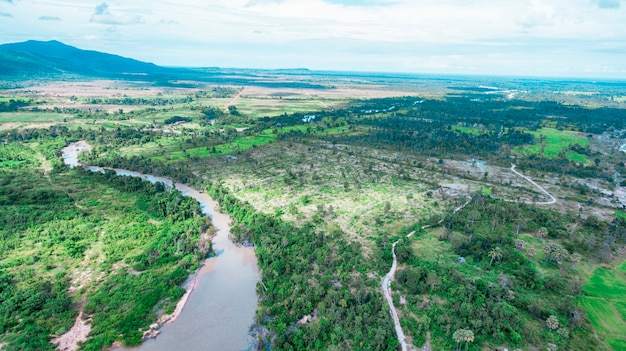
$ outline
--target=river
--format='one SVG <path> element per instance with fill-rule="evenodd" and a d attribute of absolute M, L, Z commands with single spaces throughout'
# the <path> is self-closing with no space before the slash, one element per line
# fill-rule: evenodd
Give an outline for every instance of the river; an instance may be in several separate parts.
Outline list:
<path fill-rule="evenodd" d="M 249 331 L 253 323 L 258 303 L 256 292 L 256 285 L 260 278 L 257 262 L 253 248 L 236 246 L 229 238 L 231 220 L 229 216 L 216 211 L 216 202 L 209 196 L 181 183 L 173 183 L 170 179 L 121 169 L 113 169 L 119 175 L 139 177 L 153 183 L 162 182 L 197 200 L 200 204 L 204 215 L 210 216 L 217 233 L 213 240 L 213 249 L 217 255 L 206 260 L 195 276 L 195 286 L 179 316 L 174 321 L 165 324 L 159 329 L 161 333 L 155 338 L 144 341 L 140 347 L 131 349 L 121 348 L 116 350 L 158 351 L 179 350 L 193 351 L 198 350 L 207 351 L 214 350 L 235 351 L 255 349 L 256 343 Z M 63 161 L 70 167 L 78 166 L 78 153 L 91 148 L 85 141 L 70 144 L 63 151 Z M 103 167 L 85 167 L 89 170 L 103 172 Z"/>

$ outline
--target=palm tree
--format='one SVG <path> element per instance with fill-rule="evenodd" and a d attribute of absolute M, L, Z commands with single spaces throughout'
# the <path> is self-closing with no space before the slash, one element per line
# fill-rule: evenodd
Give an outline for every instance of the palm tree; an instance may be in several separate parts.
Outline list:
<path fill-rule="evenodd" d="M 460 329 L 456 331 L 455 331 L 453 335 L 453 337 L 457 345 L 456 347 L 456 351 L 460 351 L 460 344 L 464 339 L 464 329 Z"/>
<path fill-rule="evenodd" d="M 468 347 L 469 347 L 469 343 L 474 341 L 474 334 L 471 330 L 463 329 L 458 329 L 458 330 L 454 332 L 453 337 L 455 341 L 457 344 L 456 351 L 460 351 L 461 349 L 460 345 L 462 342 L 466 342 L 466 346 L 465 350 L 467 351 Z"/>
<path fill-rule="evenodd" d="M 488 256 L 489 257 L 491 258 L 490 265 L 491 266 L 492 265 L 494 260 L 501 260 L 503 255 L 502 250 L 500 247 L 496 247 L 489 251 Z"/>
<path fill-rule="evenodd" d="M 470 330 L 465 330 L 465 335 L 464 340 L 466 343 L 466 351 L 468 350 L 469 344 L 469 343 L 474 341 L 474 333 Z"/>

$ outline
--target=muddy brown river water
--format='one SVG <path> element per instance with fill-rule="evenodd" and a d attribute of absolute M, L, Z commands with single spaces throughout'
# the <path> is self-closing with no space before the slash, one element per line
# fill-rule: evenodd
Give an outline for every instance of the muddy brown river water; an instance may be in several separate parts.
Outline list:
<path fill-rule="evenodd" d="M 144 341 L 141 346 L 133 349 L 121 348 L 117 350 L 159 351 L 182 350 L 189 351 L 232 350 L 236 351 L 256 349 L 255 340 L 250 334 L 250 328 L 254 322 L 255 313 L 258 303 L 256 292 L 256 285 L 260 278 L 257 262 L 253 248 L 236 246 L 229 238 L 230 216 L 215 211 L 217 203 L 209 196 L 183 184 L 173 183 L 170 179 L 121 169 L 113 169 L 119 175 L 137 177 L 153 182 L 161 182 L 180 191 L 185 195 L 196 199 L 201 205 L 203 214 L 210 217 L 218 233 L 213 239 L 213 249 L 217 255 L 207 259 L 197 273 L 194 289 L 189 296 L 185 305 L 180 314 L 174 321 L 167 323 L 160 328 L 160 335 L 155 338 Z M 70 167 L 79 166 L 78 153 L 91 148 L 85 141 L 70 144 L 63 151 L 64 162 Z M 95 172 L 103 172 L 104 168 L 87 166 L 86 169 Z"/>

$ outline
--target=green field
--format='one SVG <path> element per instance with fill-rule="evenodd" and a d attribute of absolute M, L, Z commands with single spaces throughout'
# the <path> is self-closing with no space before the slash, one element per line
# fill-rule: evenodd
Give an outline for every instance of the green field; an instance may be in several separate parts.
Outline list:
<path fill-rule="evenodd" d="M 217 145 L 208 145 L 190 148 L 183 148 L 183 141 L 184 137 L 173 137 L 160 139 L 158 142 L 150 142 L 136 146 L 127 147 L 120 150 L 123 155 L 128 156 L 140 155 L 152 157 L 153 159 L 161 161 L 178 161 L 186 159 L 201 158 L 224 155 L 235 154 L 260 146 L 268 144 L 276 140 L 280 134 L 288 133 L 294 131 L 299 131 L 305 133 L 318 134 L 331 135 L 343 133 L 349 130 L 347 126 L 323 129 L 321 132 L 311 125 L 298 125 L 286 127 L 267 129 L 255 135 L 243 136 L 239 136 L 230 142 Z"/>
<path fill-rule="evenodd" d="M 483 194 L 488 196 L 492 195 L 492 188 L 487 186 L 481 185 L 481 190 Z"/>
<path fill-rule="evenodd" d="M 618 270 L 622 272 L 625 272 L 626 274 L 626 261 L 623 262 L 615 268 Z"/>
<path fill-rule="evenodd" d="M 626 350 L 626 340 L 613 338 L 609 338 L 608 340 L 607 338 L 607 343 L 615 350 L 621 351 Z"/>
<path fill-rule="evenodd" d="M 580 154 L 573 151 L 567 151 L 570 145 L 578 145 L 582 147 L 589 145 L 589 140 L 583 137 L 575 135 L 569 131 L 562 131 L 551 128 L 543 128 L 536 131 L 526 131 L 526 132 L 534 135 L 537 144 L 528 146 L 515 148 L 516 152 L 526 155 L 541 155 L 544 157 L 552 159 L 558 158 L 561 152 L 565 151 L 565 154 L 568 160 L 580 163 L 588 163 L 589 161 L 586 156 Z"/>
<path fill-rule="evenodd" d="M 477 128 L 466 127 L 460 126 L 452 126 L 452 130 L 464 133 L 472 134 L 477 135 L 481 134 L 485 132 L 485 130 Z"/>
<path fill-rule="evenodd" d="M 587 310 L 589 319 L 596 329 L 604 334 L 614 336 L 621 336 L 626 337 L 626 323 L 622 317 L 617 311 L 612 304 L 601 298 L 589 297 L 581 297 L 580 300 L 581 305 Z"/>
<path fill-rule="evenodd" d="M 14 122 L 17 123 L 30 123 L 53 122 L 63 122 L 64 119 L 71 118 L 71 115 L 67 114 L 58 113 L 50 112 L 4 112 L 0 114 L 0 123 Z"/>
<path fill-rule="evenodd" d="M 615 350 L 624 350 L 623 346 L 626 346 L 626 275 L 624 272 L 626 261 L 619 266 L 617 271 L 601 268 L 597 269 L 582 290 L 587 296 L 579 298 L 580 303 L 588 313 L 589 319 L 594 326 L 600 333 L 613 339 L 606 339 L 609 344 Z"/>
<path fill-rule="evenodd" d="M 30 100 L 30 99 L 22 97 L 0 97 L 0 103 L 8 102 L 12 100 L 17 101 L 26 101 Z"/>
<path fill-rule="evenodd" d="M 626 297 L 626 278 L 624 273 L 602 268 L 598 268 L 584 287 L 583 290 L 587 295 L 597 297 L 618 299 Z"/>
<path fill-rule="evenodd" d="M 244 96 L 237 101 L 235 105 L 240 113 L 256 118 L 267 116 L 271 117 L 281 115 L 285 113 L 289 114 L 294 113 L 303 113 L 319 111 L 344 104 L 349 100 L 343 99 L 332 100 L 316 97 L 318 98 L 249 98 Z"/>

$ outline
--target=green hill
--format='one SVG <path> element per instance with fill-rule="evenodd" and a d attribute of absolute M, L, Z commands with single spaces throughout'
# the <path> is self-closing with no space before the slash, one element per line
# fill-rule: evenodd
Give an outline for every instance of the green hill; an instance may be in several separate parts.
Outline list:
<path fill-rule="evenodd" d="M 94 51 L 84 50 L 55 41 L 32 41 L 0 45 L 0 79 L 22 80 L 46 78 L 57 78 L 64 75 L 110 78 L 121 78 L 131 76 L 152 76 L 166 73 L 170 70 L 157 65 L 115 55 Z"/>

